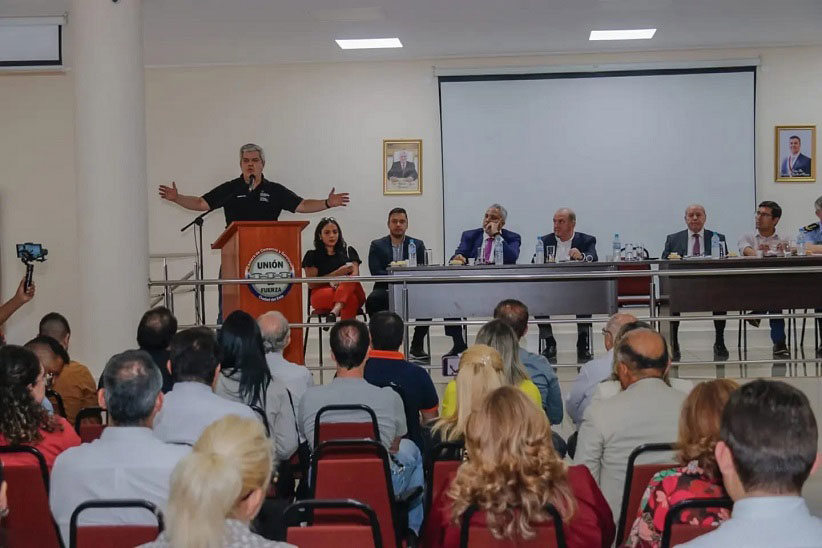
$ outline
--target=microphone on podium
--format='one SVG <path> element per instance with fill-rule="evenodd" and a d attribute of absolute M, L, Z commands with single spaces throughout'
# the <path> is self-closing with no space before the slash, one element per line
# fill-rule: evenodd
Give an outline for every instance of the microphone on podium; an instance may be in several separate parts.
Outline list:
<path fill-rule="evenodd" d="M 253 189 L 255 181 L 255 175 L 253 174 L 252 173 L 249 177 L 249 182 L 248 184 L 249 188 L 249 192 Z"/>

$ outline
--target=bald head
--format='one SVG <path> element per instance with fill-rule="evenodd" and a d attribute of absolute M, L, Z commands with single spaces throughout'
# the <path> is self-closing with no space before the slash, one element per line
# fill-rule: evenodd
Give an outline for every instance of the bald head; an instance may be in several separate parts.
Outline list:
<path fill-rule="evenodd" d="M 270 311 L 263 314 L 257 318 L 257 323 L 260 329 L 266 352 L 280 352 L 290 343 L 290 336 L 289 323 L 282 313 L 278 311 Z"/>
<path fill-rule="evenodd" d="M 689 230 L 694 233 L 699 233 L 704 227 L 707 218 L 705 208 L 700 204 L 690 204 L 686 209 L 684 218 Z"/>
<path fill-rule="evenodd" d="M 617 335 L 624 326 L 630 324 L 637 322 L 637 318 L 631 314 L 623 313 L 618 313 L 611 316 L 605 324 L 604 343 L 606 350 L 610 350 L 614 347 L 617 337 Z"/>
<path fill-rule="evenodd" d="M 617 365 L 617 374 L 623 387 L 624 388 L 643 378 L 652 377 L 663 377 L 669 364 L 669 356 L 666 342 L 658 332 L 647 328 L 640 328 L 628 332 L 616 343 L 615 352 L 615 361 Z"/>

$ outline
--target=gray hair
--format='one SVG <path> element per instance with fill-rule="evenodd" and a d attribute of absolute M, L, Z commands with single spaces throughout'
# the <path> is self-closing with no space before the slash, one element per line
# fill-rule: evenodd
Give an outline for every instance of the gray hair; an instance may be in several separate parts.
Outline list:
<path fill-rule="evenodd" d="M 258 145 L 251 143 L 242 146 L 239 153 L 240 161 L 242 161 L 242 157 L 243 153 L 248 152 L 259 152 L 261 160 L 264 165 L 265 161 L 265 155 L 263 149 Z"/>
<path fill-rule="evenodd" d="M 157 397 L 161 390 L 163 382 L 161 372 L 148 353 L 142 350 L 128 350 L 110 357 L 102 374 L 102 384 L 107 409 L 114 423 L 119 426 L 143 426 L 153 412 Z"/>
<path fill-rule="evenodd" d="M 815 200 L 814 205 L 816 210 L 822 210 L 822 196 L 821 196 Z"/>
<path fill-rule="evenodd" d="M 558 209 L 556 213 L 559 213 L 564 212 L 568 217 L 569 221 L 574 222 L 576 222 L 576 216 L 575 211 L 570 208 L 565 207 L 561 207 L 563 208 Z"/>
<path fill-rule="evenodd" d="M 495 203 L 490 205 L 487 209 L 498 209 L 500 212 L 501 217 L 503 222 L 506 221 L 507 217 L 507 210 L 501 205 L 497 203 Z"/>
<path fill-rule="evenodd" d="M 285 348 L 289 333 L 289 325 L 288 321 L 282 313 L 278 311 L 268 311 L 259 317 L 257 320 L 262 336 L 265 353 L 280 352 Z"/>

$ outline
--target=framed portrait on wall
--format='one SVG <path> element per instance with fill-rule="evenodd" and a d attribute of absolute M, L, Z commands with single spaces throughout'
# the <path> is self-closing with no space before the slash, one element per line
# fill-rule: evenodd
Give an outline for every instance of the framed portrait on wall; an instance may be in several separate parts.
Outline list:
<path fill-rule="evenodd" d="M 385 139 L 383 143 L 383 195 L 418 195 L 422 193 L 422 139 L 397 139 L 391 140 Z"/>
<path fill-rule="evenodd" d="M 816 182 L 816 125 L 798 125 L 796 126 L 775 126 L 775 182 Z"/>

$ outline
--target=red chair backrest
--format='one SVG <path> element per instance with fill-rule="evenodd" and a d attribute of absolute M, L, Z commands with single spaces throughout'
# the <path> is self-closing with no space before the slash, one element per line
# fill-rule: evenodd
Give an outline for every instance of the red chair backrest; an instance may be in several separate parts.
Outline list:
<path fill-rule="evenodd" d="M 97 424 L 86 422 L 82 424 L 78 425 L 76 429 L 80 438 L 82 443 L 89 443 L 101 437 L 103 431 L 107 426 L 103 424 Z"/>
<path fill-rule="evenodd" d="M 30 447 L 1 447 L 0 458 L 4 466 L 4 478 L 7 483 L 7 499 L 10 512 L 8 516 L 2 519 L 2 531 L 5 535 L 5 548 L 26 547 L 51 548 L 60 546 L 57 529 L 50 511 L 48 496 L 48 470 L 42 454 Z"/>
<path fill-rule="evenodd" d="M 330 546 L 346 546 L 362 548 L 375 548 L 371 527 L 366 525 L 341 525 L 315 525 L 308 527 L 292 527 L 288 529 L 286 541 L 301 548 L 326 548 Z"/>
<path fill-rule="evenodd" d="M 715 526 L 696 525 L 684 524 L 673 524 L 671 531 L 671 546 L 674 546 L 688 542 L 702 535 L 715 530 Z"/>
<path fill-rule="evenodd" d="M 368 548 L 382 548 L 380 529 L 376 514 L 369 506 L 352 499 L 331 499 L 327 500 L 304 500 L 290 505 L 283 514 L 283 520 L 287 529 L 287 541 L 303 548 L 324 548 L 335 545 Z M 320 523 L 316 523 L 315 515 L 321 512 Z"/>
<path fill-rule="evenodd" d="M 324 422 L 320 424 L 316 440 L 320 443 L 331 440 L 348 439 L 377 439 L 371 422 Z"/>
<path fill-rule="evenodd" d="M 393 492 L 387 450 L 377 442 L 366 440 L 336 440 L 319 444 L 312 455 L 311 483 L 312 499 L 353 499 L 369 506 L 375 513 L 379 522 L 383 547 L 394 547 L 397 543 L 394 523 L 393 504 Z M 346 513 L 341 510 L 334 510 L 332 515 L 327 511 L 320 509 L 314 511 L 314 523 L 318 525 L 326 524 L 330 521 L 338 522 L 338 517 Z"/>
<path fill-rule="evenodd" d="M 553 506 L 549 505 L 550 509 L 546 508 L 555 518 L 545 522 L 531 524 L 536 536 L 529 539 L 516 538 L 512 539 L 498 539 L 494 537 L 487 525 L 483 512 L 477 511 L 471 515 L 466 534 L 464 517 L 461 526 L 461 547 L 480 548 L 566 548 L 565 540 L 560 517 Z"/>
<path fill-rule="evenodd" d="M 651 276 L 644 277 L 621 277 L 617 279 L 617 289 L 620 305 L 625 305 L 648 304 L 650 301 L 650 285 L 652 278 Z M 650 270 L 650 265 L 644 264 L 619 264 L 618 271 Z"/>
<path fill-rule="evenodd" d="M 660 544 L 660 548 L 667 548 L 688 542 L 704 534 L 714 531 L 717 527 L 711 523 L 715 519 L 722 519 L 721 515 L 729 516 L 734 502 L 728 497 L 712 497 L 710 498 L 695 498 L 682 500 L 670 506 L 665 516 L 664 526 Z"/>
<path fill-rule="evenodd" d="M 430 500 L 436 502 L 439 498 L 442 492 L 446 490 L 451 485 L 452 478 L 462 463 L 462 461 L 452 460 L 434 460 L 431 472 Z"/>
<path fill-rule="evenodd" d="M 78 526 L 77 531 L 77 544 L 73 548 L 132 548 L 155 540 L 159 534 L 158 526 L 134 525 L 120 525 L 114 526 L 90 525 L 88 526 Z"/>
<path fill-rule="evenodd" d="M 653 475 L 662 470 L 676 467 L 678 465 L 672 462 L 641 464 L 634 463 L 639 458 L 649 454 L 674 451 L 674 443 L 648 443 L 640 446 L 633 450 L 628 460 L 621 508 L 617 531 L 616 546 L 621 545 L 627 537 L 638 512 L 642 497 Z"/>
<path fill-rule="evenodd" d="M 75 419 L 75 430 L 83 443 L 89 443 L 99 438 L 106 426 L 108 416 L 107 411 L 99 407 L 88 407 L 80 410 Z M 106 414 L 106 420 L 103 419 L 103 414 Z"/>

